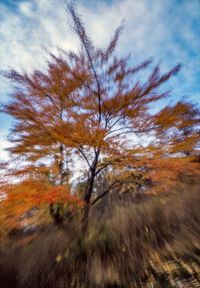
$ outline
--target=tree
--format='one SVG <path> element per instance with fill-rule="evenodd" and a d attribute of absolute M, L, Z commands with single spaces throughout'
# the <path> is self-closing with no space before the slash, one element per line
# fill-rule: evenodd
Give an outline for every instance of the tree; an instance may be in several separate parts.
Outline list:
<path fill-rule="evenodd" d="M 54 181 L 58 184 L 63 185 L 64 179 L 68 172 L 67 165 L 69 154 L 66 147 L 59 139 L 55 138 L 51 130 L 53 126 L 64 118 L 69 104 L 68 95 L 78 88 L 79 83 L 74 83 L 74 80 L 70 79 L 67 67 L 60 65 L 55 67 L 55 63 L 48 63 L 48 70 L 46 74 L 39 71 L 34 71 L 31 75 L 18 73 L 13 70 L 5 74 L 8 78 L 17 83 L 18 87 L 14 92 L 13 97 L 14 101 L 4 107 L 3 111 L 13 116 L 17 121 L 16 125 L 11 131 L 9 140 L 14 143 L 13 147 L 9 149 L 12 155 L 20 156 L 20 159 L 26 162 L 25 169 L 22 169 L 22 174 L 34 171 L 36 174 L 38 170 L 44 171 L 46 166 L 46 172 L 48 172 L 51 167 L 51 175 L 57 176 Z M 39 161 L 44 161 L 46 165 L 41 165 Z M 47 162 L 50 163 L 48 168 Z"/>
<path fill-rule="evenodd" d="M 195 150 L 198 151 L 200 144 L 200 135 L 199 130 L 200 116 L 200 112 L 199 108 L 191 103 L 185 101 L 181 101 L 172 106 L 168 106 L 163 109 L 155 116 L 156 136 L 161 146 L 165 146 L 165 153 L 168 153 L 170 155 L 180 154 L 188 156 L 193 154 Z"/>
<path fill-rule="evenodd" d="M 75 195 L 71 195 L 69 187 L 63 186 L 53 186 L 43 181 L 37 180 L 27 179 L 18 183 L 6 184 L 0 188 L 0 194 L 4 195 L 4 199 L 0 199 L 0 213 L 1 225 L 0 234 L 4 234 L 13 228 L 23 228 L 23 221 L 25 220 L 29 223 L 40 224 L 46 221 L 46 217 L 48 220 L 47 210 L 48 212 L 48 205 L 50 208 L 50 215 L 54 217 L 55 223 L 62 222 L 63 218 L 71 216 L 83 207 L 83 202 L 79 197 Z M 26 216 L 31 214 L 31 217 Z"/>
<path fill-rule="evenodd" d="M 137 81 L 134 77 L 136 73 L 150 67 L 152 60 L 147 60 L 133 67 L 129 65 L 129 57 L 118 57 L 114 55 L 116 46 L 123 27 L 117 28 L 111 40 L 106 48 L 96 48 L 92 41 L 88 36 L 84 26 L 73 5 L 69 4 L 68 11 L 71 16 L 73 29 L 80 39 L 81 47 L 80 52 L 58 50 L 58 56 L 49 52 L 50 58 L 46 72 L 36 71 L 30 74 L 22 74 L 12 70 L 5 75 L 15 83 L 17 87 L 12 96 L 11 102 L 3 107 L 3 111 L 16 118 L 16 124 L 12 130 L 10 139 L 14 146 L 8 149 L 12 155 L 22 156 L 29 165 L 25 168 L 29 171 L 38 170 L 38 159 L 52 159 L 49 169 L 53 167 L 58 162 L 60 180 L 59 185 L 64 185 L 64 163 L 67 153 L 70 155 L 70 161 L 77 161 L 77 156 L 83 159 L 86 165 L 86 183 L 83 198 L 85 205 L 84 211 L 85 227 L 87 222 L 90 206 L 96 203 L 112 190 L 120 185 L 122 179 L 127 177 L 127 167 L 134 169 L 144 167 L 148 160 L 156 155 L 160 158 L 164 156 L 168 147 L 168 141 L 161 141 L 163 134 L 171 143 L 169 153 L 179 151 L 177 143 L 180 138 L 180 132 L 175 136 L 170 132 L 175 127 L 177 131 L 181 131 L 182 137 L 188 142 L 188 135 L 197 135 L 192 128 L 197 122 L 193 121 L 196 116 L 186 121 L 181 120 L 184 108 L 178 109 L 186 104 L 180 103 L 173 107 L 168 107 L 153 115 L 150 109 L 153 104 L 169 95 L 159 91 L 159 87 L 179 71 L 180 65 L 165 73 L 161 73 L 158 64 L 153 68 L 147 80 Z M 109 169 L 109 184 L 103 192 L 95 198 L 94 185 L 97 178 L 105 169 Z M 142 145 L 140 136 L 146 139 L 147 144 L 152 136 L 154 139 L 150 144 Z M 194 148 L 199 138 L 191 136 Z M 185 110 L 194 111 L 190 104 Z M 172 115 L 172 119 L 165 119 L 168 114 Z M 159 136 L 160 141 L 155 141 L 155 136 Z"/>

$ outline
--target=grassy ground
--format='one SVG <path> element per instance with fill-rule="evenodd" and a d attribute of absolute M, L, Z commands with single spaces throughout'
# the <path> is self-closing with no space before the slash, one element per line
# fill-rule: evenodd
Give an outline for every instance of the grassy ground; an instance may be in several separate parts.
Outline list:
<path fill-rule="evenodd" d="M 200 287 L 200 190 L 199 179 L 194 179 L 189 183 L 184 183 L 171 193 L 166 193 L 151 197 L 144 202 L 133 203 L 129 202 L 123 203 L 116 201 L 105 209 L 100 206 L 91 211 L 89 229 L 83 238 L 79 221 L 75 219 L 61 226 L 48 225 L 44 230 L 37 234 L 29 242 L 22 245 L 10 245 L 1 249 L 0 256 L 0 288 L 7 288 L 55 288 L 72 288 L 151 287 Z"/>

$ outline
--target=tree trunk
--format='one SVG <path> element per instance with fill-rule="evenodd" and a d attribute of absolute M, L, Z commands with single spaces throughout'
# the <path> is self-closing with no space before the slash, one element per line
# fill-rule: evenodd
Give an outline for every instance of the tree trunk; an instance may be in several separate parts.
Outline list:
<path fill-rule="evenodd" d="M 82 230 L 83 234 L 85 234 L 87 230 L 89 222 L 89 217 L 90 207 L 90 203 L 85 202 L 84 207 L 83 213 L 82 224 Z"/>
<path fill-rule="evenodd" d="M 85 192 L 84 199 L 85 204 L 84 207 L 82 222 L 82 228 L 84 233 L 86 232 L 88 227 L 89 221 L 89 215 L 91 203 L 91 198 L 93 190 L 94 182 L 95 179 L 96 167 L 98 163 L 98 159 L 100 151 L 98 150 L 96 153 L 95 158 L 91 167 L 90 172 L 90 176 L 89 176 Z"/>
<path fill-rule="evenodd" d="M 96 172 L 92 173 L 91 177 L 88 181 L 88 184 L 86 188 L 84 199 L 84 208 L 82 222 L 82 226 L 83 232 L 87 232 L 86 231 L 88 227 L 89 219 L 90 205 L 90 201 L 93 190 L 94 179 L 95 177 L 95 173 Z"/>
<path fill-rule="evenodd" d="M 50 206 L 50 214 L 53 219 L 54 219 L 54 223 L 57 224 L 59 224 L 63 222 L 63 219 L 60 214 L 60 208 L 58 207 L 54 208 L 53 205 L 53 203 L 51 203 Z"/>
<path fill-rule="evenodd" d="M 61 143 L 59 148 L 60 152 L 60 158 L 59 169 L 60 183 L 61 187 L 64 183 L 64 170 L 63 172 L 64 168 L 64 161 L 63 157 L 64 159 L 63 150 L 63 146 Z"/>

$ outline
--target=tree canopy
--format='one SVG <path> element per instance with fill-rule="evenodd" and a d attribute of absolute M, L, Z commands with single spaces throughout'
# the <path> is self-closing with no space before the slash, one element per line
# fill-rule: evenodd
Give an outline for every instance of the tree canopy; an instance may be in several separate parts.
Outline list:
<path fill-rule="evenodd" d="M 28 175 L 33 178 L 39 175 L 48 175 L 50 181 L 54 185 L 65 185 L 68 181 L 70 164 L 80 158 L 84 163 L 86 182 L 83 197 L 85 205 L 85 216 L 87 217 L 90 205 L 96 203 L 117 185 L 123 181 L 129 172 L 144 171 L 151 161 L 181 157 L 192 155 L 199 146 L 199 126 L 200 120 L 198 107 L 190 103 L 181 101 L 172 106 L 168 106 L 153 114 L 151 107 L 168 96 L 169 92 L 164 92 L 159 88 L 181 69 L 179 64 L 163 74 L 157 64 L 152 69 L 153 61 L 148 59 L 136 65 L 131 66 L 129 57 L 120 57 L 115 55 L 115 50 L 123 26 L 118 27 L 106 48 L 96 47 L 88 35 L 84 25 L 73 7 L 70 3 L 68 10 L 72 20 L 72 26 L 81 43 L 81 47 L 78 52 L 58 50 L 55 54 L 48 52 L 49 59 L 46 70 L 36 70 L 30 73 L 20 73 L 14 70 L 4 73 L 15 85 L 10 102 L 3 107 L 2 111 L 14 117 L 15 123 L 11 131 L 9 139 L 13 144 L 9 150 L 12 156 L 22 160 L 25 165 L 14 171 L 15 174 Z M 98 195 L 94 192 L 94 185 L 97 178 L 107 168 L 109 182 L 104 191 Z M 148 78 L 138 80 L 137 73 L 146 69 L 149 74 Z"/>

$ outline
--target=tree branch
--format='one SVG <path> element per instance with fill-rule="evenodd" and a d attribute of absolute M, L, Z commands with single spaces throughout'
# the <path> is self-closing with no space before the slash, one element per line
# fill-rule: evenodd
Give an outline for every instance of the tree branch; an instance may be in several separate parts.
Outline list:
<path fill-rule="evenodd" d="M 106 195 L 109 193 L 115 184 L 119 184 L 119 181 L 114 181 L 109 187 L 108 189 L 94 199 L 91 203 L 92 206 Z"/>
<path fill-rule="evenodd" d="M 103 170 L 107 167 L 113 163 L 110 162 L 105 164 L 96 171 L 95 176 L 96 176 Z"/>
<path fill-rule="evenodd" d="M 90 169 L 91 169 L 91 165 L 87 157 L 81 148 L 77 147 L 78 151 L 79 151 L 86 161 Z"/>

